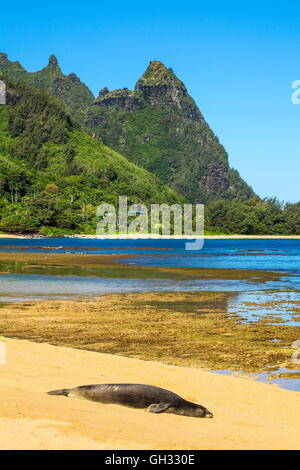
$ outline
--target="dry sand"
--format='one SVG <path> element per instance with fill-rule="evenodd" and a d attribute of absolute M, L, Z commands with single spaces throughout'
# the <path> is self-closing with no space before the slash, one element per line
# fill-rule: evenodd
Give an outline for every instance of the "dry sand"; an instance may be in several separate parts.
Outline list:
<path fill-rule="evenodd" d="M 29 238 L 31 237 L 22 236 L 18 234 L 4 234 L 6 233 L 2 234 L 0 232 L 0 239 L 15 239 L 13 238 L 20 239 Z"/>
<path fill-rule="evenodd" d="M 7 363 L 0 365 L 0 449 L 290 449 L 300 449 L 300 394 L 250 380 L 211 373 L 190 368 L 167 365 L 156 362 L 148 362 L 105 354 L 10 339 L 3 339 L 7 347 Z M 188 399 L 208 407 L 215 415 L 215 419 L 198 419 L 166 414 L 156 415 L 116 405 L 107 405 L 63 397 L 48 396 L 45 392 L 52 389 L 104 382 L 131 382 L 152 384 L 169 389 Z"/>
<path fill-rule="evenodd" d="M 213 235 L 196 236 L 180 235 L 153 235 L 155 234 L 147 235 L 142 234 L 128 235 L 124 235 L 120 234 L 116 235 L 91 235 L 79 234 L 74 236 L 75 238 L 88 239 L 129 239 L 133 240 L 138 239 L 166 239 L 164 240 L 173 239 L 183 240 L 208 239 L 300 239 L 300 235 L 243 235 L 235 234 Z"/>

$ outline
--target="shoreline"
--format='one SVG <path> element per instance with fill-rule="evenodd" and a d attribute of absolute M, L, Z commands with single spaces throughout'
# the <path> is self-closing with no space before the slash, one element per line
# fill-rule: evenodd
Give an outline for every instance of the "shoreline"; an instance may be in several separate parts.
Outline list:
<path fill-rule="evenodd" d="M 245 305 L 240 304 L 236 311 L 230 312 L 230 302 L 236 295 L 224 292 L 144 292 L 100 294 L 91 299 L 29 299 L 25 302 L 7 302 L 0 307 L 0 330 L 2 335 L 12 338 L 47 343 L 103 353 L 113 354 L 150 361 L 158 361 L 179 366 L 200 367 L 206 370 L 229 370 L 251 374 L 267 373 L 268 379 L 279 374 L 283 379 L 300 379 L 299 367 L 292 360 L 293 349 L 291 345 L 299 335 L 299 326 L 282 324 L 280 315 L 269 313 L 266 319 L 261 319 L 259 324 L 246 321 L 243 310 L 255 307 L 255 303 Z M 295 301 L 293 305 L 295 315 L 299 312 L 300 302 Z M 281 305 L 275 302 L 271 304 L 275 310 Z"/>
<path fill-rule="evenodd" d="M 300 239 L 300 235 L 241 235 L 237 234 L 227 235 L 204 235 L 204 237 L 196 236 L 170 236 L 162 235 L 158 236 L 151 235 L 153 236 L 138 235 L 140 236 L 122 235 L 109 235 L 105 236 L 99 235 L 88 235 L 84 234 L 51 236 L 33 235 L 7 234 L 0 234 L 0 239 L 40 239 L 63 238 L 93 239 L 98 240 L 139 240 L 137 239 L 147 240 L 200 240 L 204 238 L 204 240 L 217 239 L 250 239 L 272 239 L 276 240 L 285 239 Z"/>
<path fill-rule="evenodd" d="M 0 445 L 2 450 L 33 449 L 91 449 L 116 450 L 163 449 L 167 450 L 228 449 L 299 449 L 300 417 L 300 394 L 270 385 L 238 377 L 219 375 L 196 368 L 169 365 L 154 361 L 147 361 L 59 346 L 1 337 L 7 352 L 7 364 L 0 364 Z M 93 383 L 143 383 L 159 386 L 173 391 L 186 399 L 202 404 L 214 413 L 214 418 L 210 420 L 192 418 L 170 414 L 154 414 L 117 405 L 108 405 L 82 400 L 50 396 L 45 393 L 49 390 Z"/>

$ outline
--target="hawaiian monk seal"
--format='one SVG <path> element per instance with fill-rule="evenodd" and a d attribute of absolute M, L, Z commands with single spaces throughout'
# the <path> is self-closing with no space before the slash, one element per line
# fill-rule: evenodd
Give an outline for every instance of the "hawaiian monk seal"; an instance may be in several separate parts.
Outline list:
<path fill-rule="evenodd" d="M 94 385 L 81 386 L 71 389 L 56 390 L 48 392 L 49 395 L 62 395 L 77 398 L 81 398 L 106 404 L 117 404 L 135 408 L 143 408 L 152 413 L 161 413 L 166 412 L 193 417 L 206 418 L 212 418 L 213 414 L 209 410 L 202 406 L 188 401 L 182 398 L 178 395 L 165 389 L 153 386 L 141 384 L 98 384 Z"/>

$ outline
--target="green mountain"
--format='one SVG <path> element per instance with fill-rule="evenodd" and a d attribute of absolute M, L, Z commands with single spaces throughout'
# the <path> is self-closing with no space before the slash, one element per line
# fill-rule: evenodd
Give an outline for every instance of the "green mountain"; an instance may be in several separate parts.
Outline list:
<path fill-rule="evenodd" d="M 191 201 L 207 201 L 205 221 L 207 231 L 231 233 L 258 234 L 300 234 L 300 203 L 282 205 L 275 199 L 261 200 L 229 165 L 227 154 L 210 129 L 182 82 L 159 62 L 152 62 L 144 75 L 137 83 L 134 92 L 127 89 L 111 91 L 104 87 L 96 101 L 86 86 L 75 75 L 63 76 L 54 56 L 51 56 L 48 66 L 36 73 L 29 73 L 17 62 L 10 62 L 5 54 L 0 53 L 0 76 L 7 84 L 7 106 L 0 105 L 0 230 L 26 233 L 37 232 L 48 234 L 80 232 L 94 233 L 97 222 L 96 208 L 102 201 L 117 205 L 119 195 L 128 195 L 128 203 L 182 203 L 184 198 L 163 184 L 157 174 Z M 128 161 L 132 161 L 156 174 L 156 176 Z M 108 148 L 106 144 L 123 153 L 127 158 Z M 81 121 L 92 137 L 80 129 Z M 1 72 L 19 82 L 17 85 Z"/>
<path fill-rule="evenodd" d="M 73 73 L 67 76 L 63 74 L 54 55 L 50 57 L 48 65 L 40 71 L 33 73 L 28 72 L 23 68 L 19 62 L 13 62 L 9 61 L 7 55 L 0 52 L 0 72 L 10 77 L 15 81 L 25 80 L 31 86 L 45 91 L 52 96 L 56 97 L 59 101 L 68 107 L 73 118 L 81 122 L 84 120 L 88 107 L 94 100 L 94 96 L 85 84 L 81 82 L 79 78 Z"/>
<path fill-rule="evenodd" d="M 129 160 L 155 174 L 167 184 L 191 202 L 206 202 L 222 199 L 228 200 L 252 198 L 254 191 L 245 183 L 236 170 L 230 168 L 226 151 L 208 125 L 183 83 L 179 80 L 171 69 L 167 69 L 161 62 L 155 61 L 151 62 L 146 72 L 137 83 L 133 92 L 127 89 L 110 91 L 106 87 L 100 91 L 99 97 L 95 100 L 89 89 L 73 74 L 64 76 L 55 57 L 51 56 L 47 67 L 35 73 L 29 73 L 17 62 L 9 61 L 6 54 L 0 53 L 0 71 L 8 75 L 15 80 L 24 80 L 32 86 L 44 90 L 69 107 L 72 117 L 81 122 L 88 133 L 102 140 L 104 144 L 125 156 Z"/>
<path fill-rule="evenodd" d="M 0 230 L 23 232 L 43 231 L 49 233 L 48 227 L 55 227 L 61 230 L 94 233 L 96 226 L 96 207 L 104 201 L 117 205 L 119 195 L 127 195 L 129 204 L 142 202 L 148 205 L 152 202 L 181 203 L 183 198 L 167 187 L 155 176 L 140 168 L 106 146 L 98 140 L 89 136 L 80 129 L 80 125 L 73 122 L 68 110 L 55 99 L 44 92 L 34 89 L 23 83 L 15 84 L 9 79 L 0 75 L 7 88 L 7 104 L 0 106 Z"/>
<path fill-rule="evenodd" d="M 87 130 L 102 139 L 105 144 L 124 155 L 131 161 L 156 174 L 167 184 L 192 202 L 206 202 L 219 199 L 231 200 L 235 198 L 249 198 L 254 195 L 253 190 L 242 180 L 237 171 L 230 168 L 226 151 L 207 124 L 183 83 L 179 80 L 171 69 L 167 69 L 161 62 L 153 61 L 135 87 L 134 92 L 127 89 L 110 91 L 106 88 L 100 91 L 99 97 L 89 108 L 84 125 Z"/>

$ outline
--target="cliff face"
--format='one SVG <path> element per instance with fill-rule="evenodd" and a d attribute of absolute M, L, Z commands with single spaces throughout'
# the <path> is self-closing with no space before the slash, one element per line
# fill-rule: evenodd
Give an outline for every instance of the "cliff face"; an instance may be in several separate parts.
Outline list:
<path fill-rule="evenodd" d="M 167 69 L 160 61 L 153 61 L 150 64 L 144 75 L 136 82 L 135 91 L 140 90 L 142 93 L 144 98 L 153 106 L 162 104 L 174 107 L 181 111 L 184 117 L 199 122 L 203 122 L 204 120 L 200 112 L 192 98 L 188 94 L 187 90 L 183 83 L 177 78 L 171 69 Z"/>
<path fill-rule="evenodd" d="M 99 220 L 96 216 L 96 207 L 103 202 L 108 202 L 117 206 L 119 195 L 127 196 L 129 205 L 133 203 L 149 204 L 153 202 L 172 204 L 184 202 L 182 197 L 163 184 L 153 175 L 131 163 L 124 157 L 118 154 L 84 132 L 71 119 L 69 111 L 54 98 L 24 83 L 16 84 L 6 77 L 6 105 L 0 105 L 0 231 L 31 233 L 39 231 L 46 227 L 55 227 L 61 230 L 73 230 L 77 233 L 94 233 Z"/>
<path fill-rule="evenodd" d="M 207 124 L 200 111 L 182 81 L 178 79 L 172 70 L 167 68 L 159 61 L 151 62 L 145 73 L 137 82 L 134 90 L 124 89 L 109 91 L 106 87 L 101 90 L 96 100 L 90 91 L 74 73 L 67 76 L 62 73 L 55 56 L 50 57 L 48 65 L 43 69 L 35 73 L 29 73 L 17 62 L 11 62 L 5 53 L 0 53 L 0 71 L 15 80 L 24 80 L 32 86 L 45 91 L 56 98 L 70 109 L 71 115 L 81 122 L 86 132 L 123 155 L 129 160 L 153 173 L 191 202 L 205 202 L 221 199 L 248 198 L 254 195 L 253 191 L 243 180 L 236 171 L 230 168 L 226 151 Z"/>
<path fill-rule="evenodd" d="M 98 98 L 94 104 L 103 107 L 118 106 L 128 112 L 143 109 L 148 105 L 155 106 L 161 105 L 175 107 L 181 112 L 185 118 L 200 122 L 205 122 L 193 99 L 189 96 L 184 85 L 175 75 L 172 70 L 168 69 L 161 63 L 153 60 L 145 73 L 138 81 L 135 87 L 135 91 L 131 91 L 126 88 L 116 90 L 109 92 L 108 88 L 105 88 L 100 91 Z"/>
<path fill-rule="evenodd" d="M 54 55 L 50 57 L 48 65 L 40 71 L 33 73 L 28 72 L 21 66 L 19 62 L 11 62 L 5 53 L 0 53 L 0 72 L 11 77 L 14 81 L 24 80 L 30 85 L 34 87 L 45 91 L 56 98 L 70 109 L 72 114 L 78 121 L 83 122 L 88 106 L 94 101 L 94 97 L 92 93 L 85 84 L 81 82 L 79 78 L 73 73 L 67 76 L 63 74 Z"/>
<path fill-rule="evenodd" d="M 117 106 L 129 112 L 142 107 L 142 103 L 140 101 L 138 96 L 137 96 L 131 91 L 126 88 L 122 89 L 115 90 L 111 92 L 106 88 L 105 88 L 100 91 L 99 96 L 95 103 L 95 105 L 102 107 L 106 107 Z"/>
<path fill-rule="evenodd" d="M 172 70 L 165 67 L 161 62 L 152 61 L 144 74 L 138 81 L 133 92 L 127 89 L 110 91 L 106 88 L 101 91 L 96 101 L 89 107 L 84 125 L 87 131 L 102 139 L 105 144 L 125 155 L 128 159 L 154 173 L 165 182 L 192 202 L 206 202 L 220 198 L 231 199 L 238 197 L 252 197 L 253 190 L 241 179 L 237 172 L 229 168 L 227 153 L 205 121 L 200 111 L 184 85 L 176 76 Z"/>

